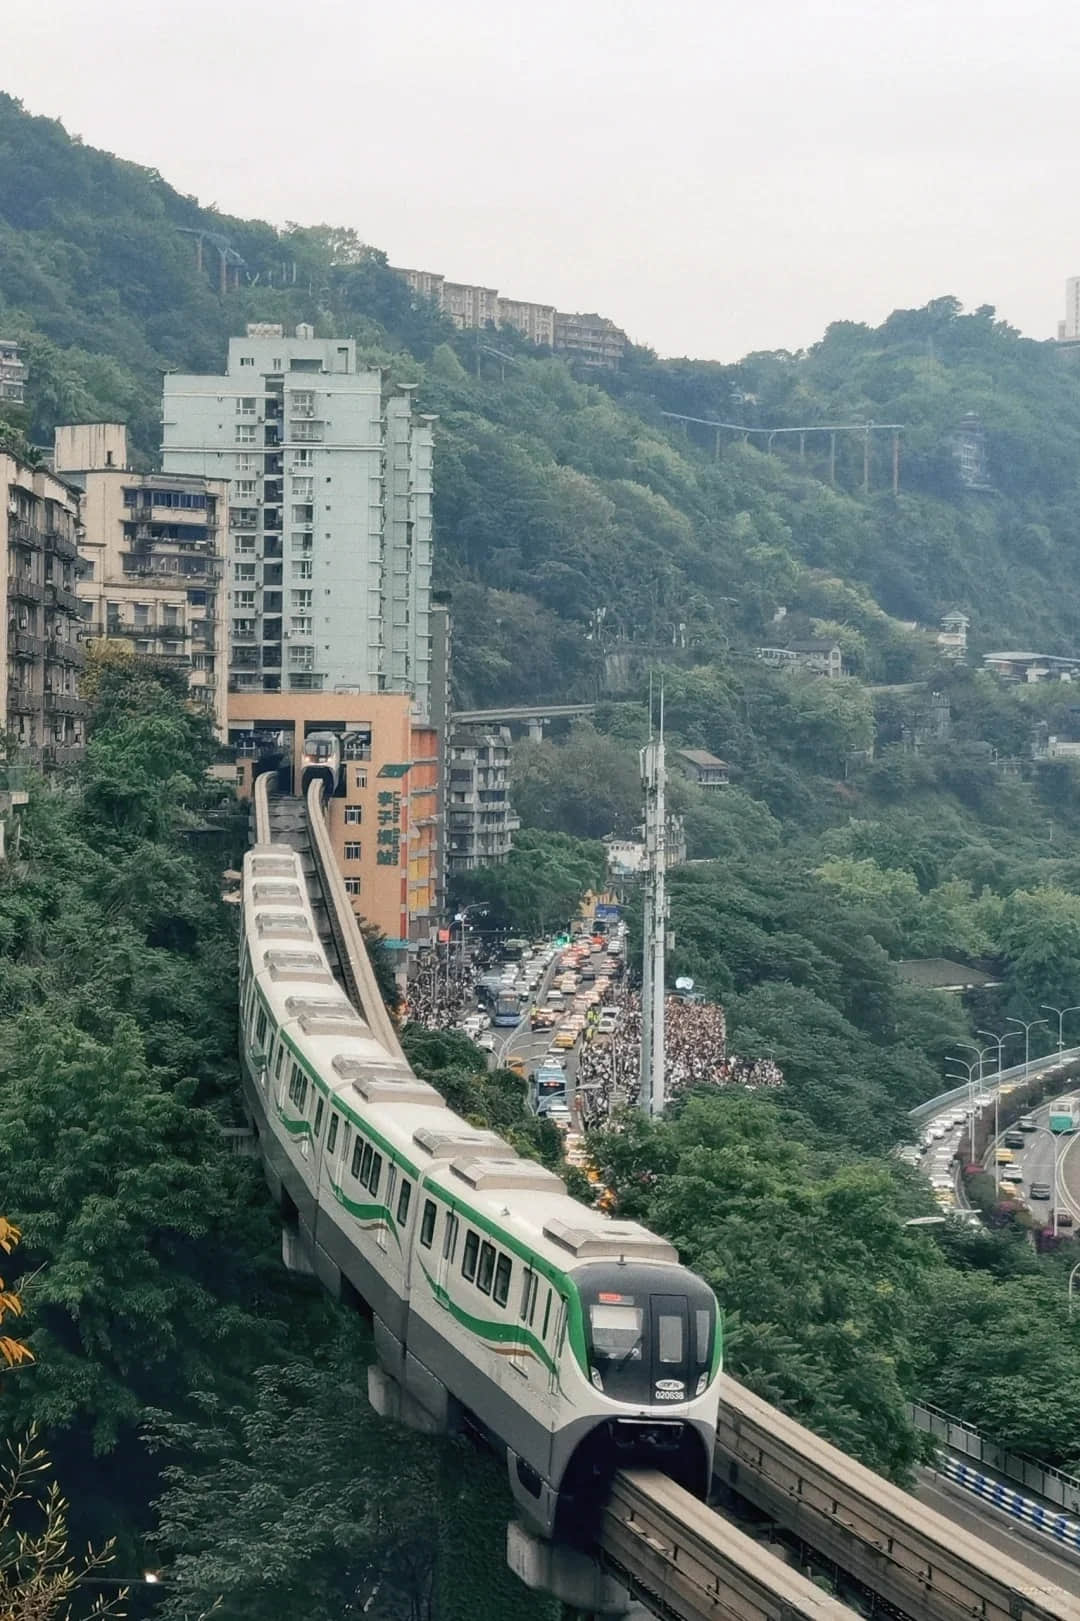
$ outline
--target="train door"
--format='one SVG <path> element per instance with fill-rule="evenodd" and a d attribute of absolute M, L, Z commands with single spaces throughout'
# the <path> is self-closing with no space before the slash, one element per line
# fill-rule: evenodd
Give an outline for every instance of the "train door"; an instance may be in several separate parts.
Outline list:
<path fill-rule="evenodd" d="M 456 1254 L 459 1226 L 459 1219 L 455 1212 L 446 1210 L 438 1273 L 439 1292 L 438 1297 L 445 1306 L 451 1290 L 450 1277 Z"/>
<path fill-rule="evenodd" d="M 651 1394 L 655 1402 L 688 1400 L 690 1392 L 687 1387 L 689 1353 L 687 1300 L 685 1296 L 653 1295 L 650 1300 Z"/>
<path fill-rule="evenodd" d="M 397 1181 L 397 1167 L 392 1161 L 389 1166 L 385 1193 L 383 1201 L 388 1211 L 393 1212 Z M 389 1219 L 378 1222 L 376 1230 L 378 1247 L 384 1252 L 388 1251 L 389 1229 Z"/>
<path fill-rule="evenodd" d="M 559 1389 L 559 1371 L 567 1327 L 567 1302 L 562 1298 L 549 1292 L 551 1313 L 554 1323 L 550 1340 L 552 1363 L 549 1373 L 549 1394 L 557 1396 Z"/>

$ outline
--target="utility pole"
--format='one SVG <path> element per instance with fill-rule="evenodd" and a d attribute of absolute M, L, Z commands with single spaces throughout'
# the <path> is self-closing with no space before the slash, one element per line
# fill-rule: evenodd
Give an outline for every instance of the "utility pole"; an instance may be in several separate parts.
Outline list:
<path fill-rule="evenodd" d="M 655 737 L 652 732 L 652 695 L 650 689 L 650 738 L 640 757 L 645 800 L 646 883 L 644 901 L 641 1076 L 639 1102 L 647 1114 L 654 1117 L 662 1113 L 665 1101 L 664 1037 L 665 1033 L 665 956 L 667 927 L 664 696 L 662 686 L 659 701 L 659 728 Z"/>

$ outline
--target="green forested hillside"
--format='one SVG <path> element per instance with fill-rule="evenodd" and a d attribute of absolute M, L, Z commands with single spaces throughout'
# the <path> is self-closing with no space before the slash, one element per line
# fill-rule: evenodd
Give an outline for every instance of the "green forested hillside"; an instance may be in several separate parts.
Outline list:
<path fill-rule="evenodd" d="M 706 662 L 760 641 L 781 605 L 796 628 L 841 624 L 853 666 L 872 679 L 899 682 L 923 671 L 932 653 L 902 622 L 930 624 L 954 605 L 973 613 L 977 644 L 1071 646 L 1080 622 L 1069 585 L 1074 556 L 1080 440 L 1080 378 L 1052 345 L 1025 341 L 986 309 L 964 316 L 951 298 L 893 316 L 877 330 L 839 322 L 806 354 L 756 354 L 733 366 L 662 360 L 636 349 L 621 372 L 585 383 L 507 331 L 478 344 L 476 334 L 458 334 L 349 229 L 288 227 L 227 218 L 178 193 L 159 175 L 71 141 L 58 124 L 31 116 L 0 95 L 0 329 L 26 343 L 32 437 L 47 444 L 57 420 L 125 418 L 140 457 L 156 454 L 161 370 L 218 368 L 228 336 L 250 319 L 313 320 L 320 331 L 356 334 L 368 356 L 419 382 L 423 404 L 440 415 L 436 489 L 438 584 L 454 590 L 460 697 L 469 702 L 600 691 L 607 654 L 672 645 L 683 662 Z M 904 423 L 901 496 L 890 493 L 887 435 L 875 453 L 870 496 L 861 495 L 862 451 L 858 438 L 840 439 L 836 488 L 825 482 L 826 440 L 812 435 L 801 463 L 795 439 L 777 441 L 773 456 L 727 432 L 716 457 L 713 434 L 666 425 L 661 410 L 767 427 L 841 420 Z M 964 489 L 950 449 L 950 433 L 973 411 L 985 426 L 990 489 Z M 221 295 L 212 246 L 197 270 L 192 229 L 218 232 L 244 261 L 243 286 Z"/>

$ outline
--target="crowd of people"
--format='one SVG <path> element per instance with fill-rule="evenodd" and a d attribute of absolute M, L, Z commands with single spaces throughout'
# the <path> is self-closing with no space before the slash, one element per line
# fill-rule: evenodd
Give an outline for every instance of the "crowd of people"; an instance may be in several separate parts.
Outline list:
<path fill-rule="evenodd" d="M 479 963 L 444 954 L 438 957 L 432 955 L 422 962 L 409 986 L 401 1014 L 403 1019 L 419 1024 L 430 1030 L 447 1030 L 457 1026 L 465 1012 L 471 1011 L 476 1006 L 476 978 L 483 968 Z"/>
<path fill-rule="evenodd" d="M 781 1086 L 784 1076 L 771 1058 L 747 1058 L 727 1054 L 726 1019 L 721 1005 L 667 997 L 665 1005 L 665 1090 L 668 1097 L 698 1086 L 736 1084 L 752 1088 Z M 577 1086 L 585 1126 L 599 1125 L 616 1104 L 637 1102 L 640 1078 L 641 1002 L 636 991 L 616 1000 L 621 1018 L 609 1039 L 596 1036 L 584 1043 L 579 1061 Z"/>

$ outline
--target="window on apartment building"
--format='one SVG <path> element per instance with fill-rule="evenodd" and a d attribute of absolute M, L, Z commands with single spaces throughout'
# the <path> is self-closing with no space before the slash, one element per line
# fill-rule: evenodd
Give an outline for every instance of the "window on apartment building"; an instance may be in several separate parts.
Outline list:
<path fill-rule="evenodd" d="M 239 397 L 236 401 L 236 408 L 237 414 L 245 416 L 252 416 L 256 415 L 257 401 L 256 397 Z"/>
<path fill-rule="evenodd" d="M 144 628 L 148 626 L 150 622 L 150 608 L 148 604 L 140 603 L 133 604 L 133 617 L 132 622 L 136 628 Z"/>
<path fill-rule="evenodd" d="M 350 805 L 345 807 L 344 820 L 346 825 L 355 825 L 362 824 L 363 820 L 363 807 L 360 805 Z"/>
<path fill-rule="evenodd" d="M 256 607 L 256 592 L 252 590 L 240 590 L 233 593 L 233 605 L 238 612 L 253 612 Z"/>
<path fill-rule="evenodd" d="M 294 499 L 298 501 L 313 501 L 314 489 L 314 476 L 294 476 L 292 482 L 292 494 Z"/>
<path fill-rule="evenodd" d="M 253 424 L 242 424 L 237 425 L 235 429 L 235 442 L 239 444 L 250 444 L 255 442 L 256 434 L 256 426 Z"/>
<path fill-rule="evenodd" d="M 236 474 L 253 474 L 261 471 L 256 457 L 248 453 L 239 453 L 236 458 Z"/>
<path fill-rule="evenodd" d="M 310 449 L 298 448 L 292 452 L 291 469 L 294 473 L 311 469 L 314 465 L 314 451 Z"/>
<path fill-rule="evenodd" d="M 289 662 L 291 669 L 310 670 L 314 668 L 314 647 L 302 645 L 292 645 L 289 650 Z"/>
<path fill-rule="evenodd" d="M 305 615 L 295 615 L 290 618 L 290 631 L 293 636 L 309 637 L 313 636 L 313 617 Z"/>
<path fill-rule="evenodd" d="M 296 580 L 308 580 L 313 579 L 313 562 L 309 559 L 294 559 L 291 564 L 291 579 Z"/>
<path fill-rule="evenodd" d="M 238 582 L 253 582 L 256 578 L 256 564 L 252 562 L 235 562 L 234 567 L 234 579 Z"/>
<path fill-rule="evenodd" d="M 308 556 L 313 555 L 313 533 L 305 531 L 292 531 L 290 539 L 291 550 L 295 555 Z"/>
<path fill-rule="evenodd" d="M 178 606 L 166 604 L 162 610 L 162 624 L 167 628 L 176 628 L 180 626 L 181 622 L 180 611 Z"/>
<path fill-rule="evenodd" d="M 370 759 L 371 743 L 371 734 L 370 727 L 358 729 L 351 733 L 347 734 L 344 746 L 344 757 L 346 761 Z"/>
<path fill-rule="evenodd" d="M 359 861 L 361 858 L 361 846 L 360 842 L 354 841 L 349 841 L 344 844 L 344 859 L 347 861 Z"/>
<path fill-rule="evenodd" d="M 367 770 L 364 768 L 355 768 L 353 778 L 355 790 L 361 790 L 366 789 L 368 778 Z"/>
<path fill-rule="evenodd" d="M 257 480 L 244 478 L 236 480 L 234 484 L 234 497 L 239 501 L 254 501 L 257 497 Z"/>
<path fill-rule="evenodd" d="M 253 555 L 256 550 L 256 535 L 240 533 L 234 537 L 234 550 L 239 555 Z"/>
<path fill-rule="evenodd" d="M 292 509 L 292 523 L 299 525 L 307 525 L 312 523 L 314 518 L 314 507 L 309 504 L 293 504 Z"/>
<path fill-rule="evenodd" d="M 234 640 L 247 640 L 254 637 L 256 628 L 256 621 L 252 618 L 234 618 L 232 622 L 232 635 Z"/>
<path fill-rule="evenodd" d="M 346 893 L 352 895 L 359 895 L 361 892 L 361 879 L 358 877 L 348 877 L 344 880 Z"/>
<path fill-rule="evenodd" d="M 291 591 L 291 605 L 294 610 L 309 611 L 313 608 L 313 591 L 300 589 Z"/>
<path fill-rule="evenodd" d="M 250 356 L 242 356 L 239 363 L 241 367 L 254 367 L 254 357 Z"/>

